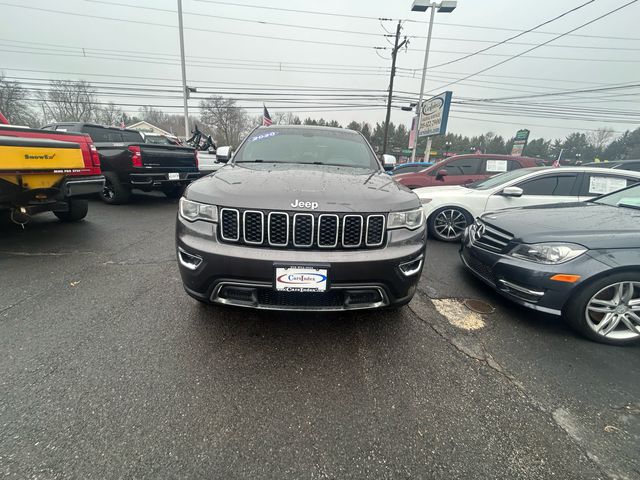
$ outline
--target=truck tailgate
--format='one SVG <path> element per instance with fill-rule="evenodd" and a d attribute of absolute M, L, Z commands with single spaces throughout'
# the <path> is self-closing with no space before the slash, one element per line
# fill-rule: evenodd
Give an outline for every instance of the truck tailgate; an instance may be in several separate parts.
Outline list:
<path fill-rule="evenodd" d="M 22 173 L 22 172 L 47 171 L 51 173 L 65 172 L 85 168 L 84 159 L 79 144 L 71 142 L 65 142 L 53 140 L 7 136 L 0 136 L 0 146 L 2 150 L 0 161 L 0 171 Z"/>
<path fill-rule="evenodd" d="M 169 169 L 179 167 L 181 168 L 190 167 L 197 171 L 197 166 L 194 148 L 169 145 L 143 144 L 139 144 L 141 151 L 142 161 L 143 167 L 158 168 L 165 168 Z"/>

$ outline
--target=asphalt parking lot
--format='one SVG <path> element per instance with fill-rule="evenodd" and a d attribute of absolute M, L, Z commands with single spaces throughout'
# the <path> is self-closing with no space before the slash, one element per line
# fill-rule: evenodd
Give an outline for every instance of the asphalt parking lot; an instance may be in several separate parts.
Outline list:
<path fill-rule="evenodd" d="M 38 217 L 24 230 L 5 222 L 0 226 L 0 474 L 8 478 L 443 478 L 582 478 L 640 479 L 640 347 L 611 347 L 584 340 L 555 318 L 528 311 L 500 299 L 460 268 L 455 245 L 431 242 L 419 292 L 412 304 L 398 312 L 381 311 L 340 314 L 266 313 L 201 305 L 183 293 L 174 253 L 174 221 L 177 202 L 158 195 L 137 195 L 129 206 L 108 206 L 92 200 L 86 222 L 62 225 L 50 213 Z M 459 303 L 464 298 L 481 298 L 496 308 L 493 314 L 476 315 Z"/>

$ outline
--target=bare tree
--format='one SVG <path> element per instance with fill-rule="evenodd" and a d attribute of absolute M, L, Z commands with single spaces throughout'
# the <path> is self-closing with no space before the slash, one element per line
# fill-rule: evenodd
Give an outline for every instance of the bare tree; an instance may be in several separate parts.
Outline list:
<path fill-rule="evenodd" d="M 112 102 L 109 102 L 107 105 L 101 108 L 96 112 L 96 116 L 95 120 L 99 123 L 104 125 L 113 126 L 120 126 L 120 124 L 124 119 L 124 113 L 121 108 Z"/>
<path fill-rule="evenodd" d="M 598 154 L 603 152 L 605 148 L 612 140 L 614 136 L 614 130 L 610 128 L 604 127 L 591 132 L 587 136 L 587 140 L 590 146 L 594 148 Z"/>
<path fill-rule="evenodd" d="M 46 91 L 38 94 L 43 103 L 43 107 L 44 113 L 48 120 L 53 120 L 59 122 L 87 122 L 95 120 L 99 107 L 96 96 L 96 93 L 89 83 L 83 80 L 76 81 L 58 80 L 50 81 L 50 88 Z"/>
<path fill-rule="evenodd" d="M 237 146 L 252 126 L 249 118 L 245 110 L 237 105 L 236 101 L 232 99 L 224 98 L 220 96 L 212 96 L 205 100 L 201 101 L 201 120 L 203 124 L 214 130 L 216 139 L 221 144 Z"/>
<path fill-rule="evenodd" d="M 276 112 L 272 114 L 271 115 L 273 123 L 273 124 L 278 125 L 283 125 L 288 124 L 287 120 L 288 114 L 285 112 Z"/>
<path fill-rule="evenodd" d="M 32 127 L 38 127 L 40 122 L 38 116 L 27 99 L 27 92 L 18 82 L 5 80 L 4 75 L 0 74 L 0 110 L 11 124 L 31 126 Z"/>

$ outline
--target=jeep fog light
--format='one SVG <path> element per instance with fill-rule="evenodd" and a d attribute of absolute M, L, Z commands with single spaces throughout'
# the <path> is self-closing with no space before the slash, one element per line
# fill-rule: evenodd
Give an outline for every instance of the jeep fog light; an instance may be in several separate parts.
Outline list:
<path fill-rule="evenodd" d="M 423 261 L 423 257 L 422 255 L 417 258 L 408 262 L 403 263 L 399 265 L 400 270 L 404 275 L 408 277 L 413 275 L 420 271 Z"/>
<path fill-rule="evenodd" d="M 191 270 L 196 270 L 203 260 L 202 257 L 192 254 L 186 252 L 186 251 L 179 247 L 178 250 L 178 257 L 180 264 L 187 268 Z"/>

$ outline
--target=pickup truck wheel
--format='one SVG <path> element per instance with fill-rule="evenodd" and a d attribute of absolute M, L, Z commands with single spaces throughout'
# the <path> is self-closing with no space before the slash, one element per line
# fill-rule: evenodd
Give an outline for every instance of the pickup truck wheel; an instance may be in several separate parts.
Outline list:
<path fill-rule="evenodd" d="M 53 212 L 55 216 L 59 219 L 64 222 L 73 222 L 81 220 L 85 218 L 88 212 L 88 200 L 73 199 L 68 200 L 68 211 L 64 212 Z"/>
<path fill-rule="evenodd" d="M 473 217 L 465 210 L 458 207 L 442 207 L 431 214 L 427 221 L 428 230 L 430 235 L 439 240 L 449 242 L 455 242 L 460 240 L 466 227 L 473 222 Z"/>
<path fill-rule="evenodd" d="M 100 193 L 100 197 L 105 203 L 112 204 L 122 204 L 127 203 L 130 199 L 131 193 L 130 189 L 121 184 L 116 175 L 111 172 L 104 172 L 105 184 L 103 189 Z"/>
<path fill-rule="evenodd" d="M 170 187 L 163 187 L 162 192 L 169 198 L 176 199 L 180 198 L 183 194 L 185 189 L 185 187 L 181 186 L 174 186 Z"/>

